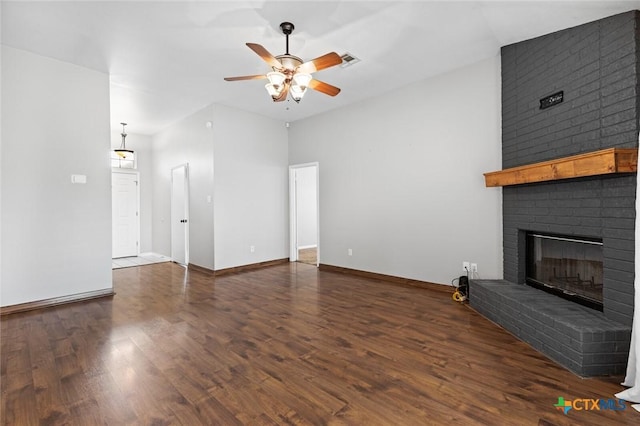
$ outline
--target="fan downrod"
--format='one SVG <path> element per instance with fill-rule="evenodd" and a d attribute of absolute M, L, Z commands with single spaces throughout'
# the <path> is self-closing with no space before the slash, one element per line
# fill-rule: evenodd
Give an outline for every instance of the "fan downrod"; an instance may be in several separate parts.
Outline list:
<path fill-rule="evenodd" d="M 294 28 L 295 28 L 293 23 L 287 22 L 282 22 L 280 25 L 281 30 L 285 36 L 286 38 L 286 51 L 285 55 L 289 55 L 289 35 L 293 32 Z"/>

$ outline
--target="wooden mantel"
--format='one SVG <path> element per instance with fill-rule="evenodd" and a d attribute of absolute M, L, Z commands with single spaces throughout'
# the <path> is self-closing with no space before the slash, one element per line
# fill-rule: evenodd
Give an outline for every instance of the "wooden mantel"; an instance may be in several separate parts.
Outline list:
<path fill-rule="evenodd" d="M 638 148 L 610 148 L 588 153 L 527 165 L 492 172 L 484 173 L 486 185 L 488 187 L 505 186 L 557 180 L 617 173 L 630 173 L 637 172 Z"/>

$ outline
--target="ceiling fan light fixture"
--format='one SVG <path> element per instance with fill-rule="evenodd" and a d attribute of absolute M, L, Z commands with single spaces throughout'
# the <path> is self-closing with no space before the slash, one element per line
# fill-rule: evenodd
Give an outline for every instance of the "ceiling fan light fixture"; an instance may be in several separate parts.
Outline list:
<path fill-rule="evenodd" d="M 267 73 L 267 77 L 269 81 L 265 86 L 266 89 L 269 94 L 274 100 L 280 97 L 284 88 L 286 79 L 286 75 L 280 72 L 274 72 Z"/>
<path fill-rule="evenodd" d="M 269 94 L 273 99 L 277 99 L 280 95 L 282 92 L 283 85 L 278 88 L 271 83 L 267 83 L 265 86 L 266 89 Z"/>
<path fill-rule="evenodd" d="M 300 88 L 304 90 L 308 87 L 309 83 L 312 79 L 312 77 L 310 74 L 302 73 L 296 73 L 293 77 L 293 87 L 299 86 Z"/>
<path fill-rule="evenodd" d="M 277 89 L 281 90 L 283 86 L 286 79 L 286 75 L 280 72 L 277 72 L 273 71 L 275 72 L 270 72 L 266 75 L 272 85 Z"/>
<path fill-rule="evenodd" d="M 266 78 L 269 82 L 264 87 L 275 102 L 285 101 L 289 93 L 296 103 L 300 101 L 308 88 L 331 96 L 335 96 L 340 93 L 340 89 L 329 84 L 313 79 L 311 73 L 341 64 L 343 60 L 337 53 L 331 52 L 304 63 L 300 58 L 289 53 L 289 35 L 293 32 L 294 26 L 291 22 L 283 22 L 280 26 L 286 40 L 286 52 L 282 55 L 274 56 L 261 45 L 254 43 L 245 43 L 248 47 L 264 60 L 274 70 L 264 75 L 252 75 L 232 77 L 225 77 L 225 81 L 253 80 Z"/>
<path fill-rule="evenodd" d="M 305 94 L 307 90 L 309 84 L 312 79 L 312 75 L 305 73 L 296 73 L 293 77 L 291 87 L 290 86 L 291 95 L 295 102 L 299 103 Z"/>
<path fill-rule="evenodd" d="M 299 86 L 297 85 L 292 85 L 290 89 L 290 91 L 291 95 L 295 102 L 300 102 L 306 92 L 306 87 Z"/>

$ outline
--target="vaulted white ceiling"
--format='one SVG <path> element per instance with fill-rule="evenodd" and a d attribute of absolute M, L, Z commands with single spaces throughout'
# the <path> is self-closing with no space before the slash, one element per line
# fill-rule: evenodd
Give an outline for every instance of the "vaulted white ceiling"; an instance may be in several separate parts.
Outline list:
<path fill-rule="evenodd" d="M 1 1 L 1 35 L 3 44 L 107 73 L 111 83 L 111 120 L 113 129 L 120 129 L 119 122 L 127 121 L 129 133 L 151 134 L 211 103 L 227 105 L 287 122 L 291 122 L 383 94 L 443 72 L 498 55 L 502 46 L 634 9 L 640 9 L 640 1 L 351 1 L 137 1 L 112 2 L 88 1 L 61 2 Z M 244 44 L 250 42 L 261 44 L 275 56 L 285 52 L 285 39 L 278 26 L 282 21 L 291 21 L 296 27 L 290 38 L 290 53 L 307 61 L 333 50 L 341 55 L 348 52 L 362 61 L 349 67 L 334 67 L 314 74 L 318 79 L 342 88 L 342 92 L 333 98 L 311 90 L 299 105 L 292 101 L 273 103 L 264 88 L 265 80 L 225 82 L 222 77 L 266 73 L 270 67 Z"/>

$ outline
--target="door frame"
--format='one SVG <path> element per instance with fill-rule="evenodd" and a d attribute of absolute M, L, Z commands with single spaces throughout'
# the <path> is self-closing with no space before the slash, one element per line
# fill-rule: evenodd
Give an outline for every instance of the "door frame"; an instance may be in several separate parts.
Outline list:
<path fill-rule="evenodd" d="M 136 242 L 136 256 L 140 255 L 140 236 L 141 232 L 140 219 L 140 172 L 136 170 L 130 170 L 118 168 L 112 168 L 111 177 L 112 194 L 111 195 L 113 205 L 113 174 L 116 173 L 124 174 L 135 175 L 136 179 L 136 236 L 135 234 Z M 113 211 L 111 220 L 112 228 L 112 259 L 113 257 Z"/>
<path fill-rule="evenodd" d="M 184 168 L 184 217 L 187 221 L 184 225 L 184 230 L 185 234 L 184 238 L 185 250 L 185 262 L 183 266 L 188 266 L 189 262 L 189 232 L 190 228 L 189 201 L 189 163 L 184 163 L 171 168 L 171 184 L 170 207 L 171 226 L 170 230 L 171 258 L 175 263 L 173 249 L 173 234 L 174 218 L 172 217 L 173 209 L 173 197 L 174 193 L 173 176 L 174 170 Z"/>
<path fill-rule="evenodd" d="M 297 195 L 296 170 L 305 168 L 315 167 L 316 175 L 316 232 L 317 249 L 316 266 L 319 266 L 320 260 L 320 222 L 319 177 L 319 162 L 311 162 L 299 164 L 289 166 L 289 220 L 290 262 L 294 262 L 298 260 L 298 237 L 297 233 L 298 229 L 297 222 Z"/>

